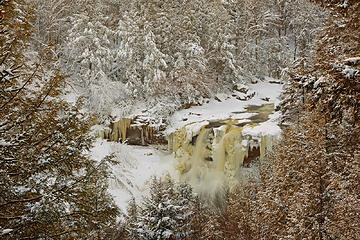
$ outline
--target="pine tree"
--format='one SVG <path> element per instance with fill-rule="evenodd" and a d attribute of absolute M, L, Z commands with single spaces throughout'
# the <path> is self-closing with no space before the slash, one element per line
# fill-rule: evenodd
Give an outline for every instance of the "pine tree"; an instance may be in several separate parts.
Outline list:
<path fill-rule="evenodd" d="M 86 5 L 80 13 L 71 16 L 72 27 L 68 31 L 68 36 L 64 47 L 66 70 L 75 74 L 78 82 L 83 87 L 87 87 L 91 84 L 106 80 L 107 74 L 112 71 L 113 58 L 113 54 L 111 50 L 112 38 L 114 37 L 114 33 L 104 24 L 106 17 L 102 15 L 102 6 L 100 0 Z"/>
<path fill-rule="evenodd" d="M 196 28 L 191 20 L 195 16 L 188 16 L 195 11 L 190 11 L 192 6 L 190 2 L 184 3 L 169 1 L 135 1 L 131 6 L 128 12 L 120 24 L 122 40 L 121 44 L 123 53 L 122 58 L 124 76 L 126 81 L 139 97 L 158 97 L 164 95 L 169 92 L 173 92 L 173 96 L 182 102 L 181 104 L 191 102 L 190 97 L 193 101 L 194 96 L 201 96 L 206 90 L 206 85 L 201 82 L 205 79 L 200 79 L 206 68 L 206 61 L 203 49 L 200 44 Z"/>
<path fill-rule="evenodd" d="M 127 94 L 124 84 L 119 81 L 118 65 L 122 64 L 118 55 L 119 41 L 119 37 L 111 19 L 106 14 L 106 9 L 102 1 L 84 1 L 78 13 L 67 16 L 71 19 L 72 25 L 67 31 L 68 34 L 66 40 L 61 46 L 62 50 L 62 57 L 58 60 L 58 64 L 67 72 L 72 74 L 69 81 L 80 94 L 86 96 L 86 107 L 92 111 L 102 115 L 106 116 L 111 114 L 111 108 L 115 105 L 119 105 L 120 100 L 127 98 Z"/>
<path fill-rule="evenodd" d="M 269 213 L 264 216 L 269 230 L 265 236 L 275 238 L 301 238 L 310 237 L 314 239 L 358 239 L 359 223 L 359 194 L 360 164 L 357 158 L 360 148 L 360 131 L 358 110 L 360 105 L 359 80 L 359 38 L 360 34 L 358 26 L 359 22 L 360 3 L 356 1 L 316 1 L 321 3 L 331 11 L 328 23 L 320 33 L 315 49 L 315 61 L 312 66 L 304 67 L 294 74 L 290 85 L 295 93 L 286 103 L 299 110 L 296 116 L 298 121 L 290 121 L 291 125 L 287 127 L 276 153 L 270 159 L 270 165 L 268 173 L 263 174 L 267 188 L 261 194 L 261 203 L 263 211 Z"/>
<path fill-rule="evenodd" d="M 131 218 L 130 227 L 129 226 L 130 235 L 137 239 L 186 239 L 190 239 L 194 231 L 191 220 L 194 214 L 193 210 L 196 202 L 197 201 L 193 194 L 190 186 L 185 184 L 175 184 L 168 175 L 165 180 L 161 180 L 155 177 L 151 180 L 150 191 L 150 196 L 145 198 L 140 206 L 139 205 L 137 214 Z"/>
<path fill-rule="evenodd" d="M 17 1 L 0 1 L 1 9 L 5 9 L 5 17 L 0 23 L 0 45 L 3 50 L 0 54 L 0 184 L 0 230 L 6 230 L 1 237 L 7 239 L 71 238 L 84 239 L 101 236 L 104 229 L 114 223 L 118 211 L 107 192 L 107 186 L 108 166 L 110 159 L 105 159 L 99 163 L 89 159 L 86 153 L 91 146 L 92 138 L 88 135 L 90 118 L 85 114 L 80 113 L 80 105 L 71 106 L 58 97 L 62 92 L 65 77 L 56 70 L 46 70 L 38 63 L 35 68 L 30 65 L 30 60 L 24 57 L 30 32 L 26 16 L 26 9 L 22 3 Z"/>

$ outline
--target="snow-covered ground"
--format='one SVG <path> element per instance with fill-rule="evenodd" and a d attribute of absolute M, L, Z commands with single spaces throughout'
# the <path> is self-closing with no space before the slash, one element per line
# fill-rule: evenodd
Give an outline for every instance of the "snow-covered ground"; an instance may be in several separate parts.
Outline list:
<path fill-rule="evenodd" d="M 91 152 L 92 158 L 99 161 L 109 154 L 115 154 L 115 159 L 120 163 L 112 168 L 113 175 L 111 178 L 109 192 L 113 195 L 115 202 L 123 212 L 126 210 L 127 203 L 133 195 L 136 200 L 140 200 L 143 194 L 147 192 L 147 181 L 153 176 L 162 176 L 168 173 L 172 175 L 174 170 L 174 160 L 170 154 L 164 151 L 155 149 L 155 147 L 132 146 L 115 142 L 111 142 L 101 139 L 97 139 Z"/>

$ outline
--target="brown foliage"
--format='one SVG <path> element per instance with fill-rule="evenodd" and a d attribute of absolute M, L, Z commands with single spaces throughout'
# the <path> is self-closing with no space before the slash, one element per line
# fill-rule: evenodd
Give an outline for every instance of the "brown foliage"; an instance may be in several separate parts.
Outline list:
<path fill-rule="evenodd" d="M 65 77 L 56 70 L 50 69 L 43 70 L 38 63 L 36 67 L 26 66 L 28 60 L 25 56 L 28 37 L 31 33 L 26 17 L 26 9 L 21 1 L 0 1 L 0 7 L 6 9 L 4 21 L 0 20 L 0 48 L 4 51 L 0 51 L 0 206 L 0 229 L 12 229 L 9 233 L 4 234 L 0 233 L 2 239 L 47 239 L 98 238 L 102 235 L 102 229 L 113 223 L 118 212 L 107 192 L 107 158 L 99 163 L 89 159 L 85 153 L 91 147 L 92 139 L 88 134 L 90 119 L 88 115 L 80 113 L 79 104 L 72 106 L 61 100 L 58 96 L 62 93 Z"/>
<path fill-rule="evenodd" d="M 309 236 L 313 239 L 357 239 L 360 227 L 359 223 L 359 193 L 360 165 L 355 156 L 360 150 L 360 126 L 359 111 L 360 107 L 359 68 L 358 64 L 349 64 L 347 59 L 360 57 L 360 30 L 359 25 L 360 1 L 347 1 L 347 5 L 342 1 L 317 1 L 329 8 L 331 12 L 328 24 L 320 34 L 316 46 L 315 64 L 307 69 L 303 68 L 295 75 L 290 85 L 293 99 L 283 104 L 297 110 L 296 115 L 297 122 L 285 130 L 282 140 L 274 155 L 270 158 L 270 167 L 263 177 L 269 184 L 262 197 L 262 205 L 269 213 L 268 218 L 270 233 L 269 238 L 290 238 L 301 239 Z M 281 214 L 276 214 L 276 208 L 280 210 Z M 273 199 L 265 202 L 266 198 Z M 349 68 L 352 74 L 348 74 Z"/>

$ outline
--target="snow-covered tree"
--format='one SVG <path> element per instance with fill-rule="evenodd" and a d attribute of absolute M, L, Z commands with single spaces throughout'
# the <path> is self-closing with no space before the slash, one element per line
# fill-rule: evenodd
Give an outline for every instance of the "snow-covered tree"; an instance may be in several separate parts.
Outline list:
<path fill-rule="evenodd" d="M 101 237 L 104 228 L 115 223 L 115 219 L 118 211 L 107 192 L 108 158 L 99 163 L 88 158 L 86 153 L 91 146 L 92 138 L 88 135 L 90 119 L 88 115 L 80 113 L 79 106 L 72 106 L 60 100 L 59 96 L 62 92 L 65 77 L 56 70 L 44 73 L 40 63 L 33 67 L 29 59 L 24 57 L 30 33 L 25 11 L 21 11 L 21 1 L 1 1 L 0 5 L 6 14 L 4 19 L 0 20 L 0 46 L 5 51 L 0 52 L 0 189 L 0 234 L 2 239 L 40 239 L 69 238 L 86 239 L 90 237 Z"/>
<path fill-rule="evenodd" d="M 183 1 L 147 1 L 143 0 L 129 1 L 99 0 L 94 1 L 84 0 L 79 1 L 67 0 L 45 2 L 37 0 L 31 0 L 34 11 L 34 27 L 33 44 L 38 52 L 41 46 L 46 46 L 46 57 L 55 58 L 57 66 L 71 75 L 71 82 L 79 92 L 87 97 L 87 107 L 101 115 L 110 115 L 114 106 L 125 109 L 137 102 L 146 100 L 148 111 L 165 116 L 177 109 L 189 104 L 202 104 L 204 99 L 212 96 L 214 92 L 230 89 L 239 81 L 249 82 L 267 76 L 279 77 L 281 72 L 293 61 L 294 49 L 300 58 L 306 52 L 317 27 L 321 22 L 317 9 L 301 0 L 231 1 L 206 0 Z M 304 26 L 300 24 L 308 15 L 310 20 Z M 293 47 L 295 37 L 297 47 Z"/>
<path fill-rule="evenodd" d="M 114 61 L 111 49 L 112 40 L 114 33 L 106 26 L 104 24 L 101 14 L 100 3 L 95 3 L 87 7 L 84 11 L 71 17 L 72 26 L 69 30 L 69 34 L 66 41 L 66 46 L 64 46 L 64 62 L 68 71 L 73 73 L 76 80 L 83 87 L 87 87 L 91 84 L 101 81 L 105 81 L 108 73 L 112 71 L 112 66 Z"/>
<path fill-rule="evenodd" d="M 71 26 L 70 17 L 78 8 L 74 0 L 62 0 L 58 1 L 52 0 L 47 1 L 35 0 L 28 0 L 28 4 L 33 7 L 33 15 L 31 21 L 33 27 L 32 40 L 31 42 L 35 50 L 41 54 L 47 54 L 46 58 L 47 57 L 53 58 L 55 61 L 61 54 L 61 47 L 66 39 L 67 34 L 68 30 Z"/>
<path fill-rule="evenodd" d="M 121 72 L 123 72 L 122 80 L 133 92 L 134 96 L 140 97 L 149 96 L 156 94 L 163 93 L 163 89 L 166 85 L 166 75 L 165 70 L 167 66 L 165 59 L 166 55 L 159 50 L 155 42 L 155 37 L 149 24 L 145 23 L 140 30 L 140 23 L 133 23 L 129 19 L 127 23 L 121 23 L 121 28 L 122 36 L 121 34 L 120 57 L 119 68 L 122 68 Z"/>
<path fill-rule="evenodd" d="M 290 125 L 283 134 L 283 138 L 270 160 L 270 169 L 268 173 L 263 175 L 266 186 L 263 190 L 260 203 L 264 212 L 269 213 L 264 222 L 267 222 L 268 238 L 300 238 L 310 237 L 316 239 L 356 239 L 360 228 L 358 218 L 360 210 L 359 201 L 359 194 L 360 164 L 359 160 L 360 144 L 360 129 L 359 120 L 360 92 L 358 88 L 360 78 L 359 73 L 359 40 L 360 32 L 356 25 L 359 21 L 360 1 L 317 1 L 329 9 L 331 13 L 327 24 L 321 31 L 315 46 L 314 64 L 301 68 L 293 75 L 283 105 L 285 117 L 291 114 L 296 118 L 287 118 Z"/>
<path fill-rule="evenodd" d="M 122 49 L 123 56 L 122 60 L 125 76 L 124 82 L 128 82 L 128 85 L 134 89 L 136 95 L 145 96 L 157 96 L 166 95 L 169 91 L 179 98 L 184 94 L 183 101 L 186 102 L 186 97 L 193 95 L 199 96 L 201 88 L 194 84 L 202 85 L 202 81 L 195 78 L 200 77 L 205 71 L 206 60 L 204 58 L 204 52 L 199 42 L 199 39 L 192 23 L 187 15 L 184 4 L 171 1 L 157 2 L 159 1 L 135 1 L 120 25 L 121 29 Z M 194 91 L 191 93 L 185 89 L 190 88 Z"/>
<path fill-rule="evenodd" d="M 0 51 L 3 57 L 1 61 L 2 64 L 6 63 L 9 67 L 15 64 L 15 59 L 19 60 L 19 59 L 23 60 L 24 56 L 22 51 L 29 45 L 29 40 L 31 33 L 30 29 L 31 25 L 28 20 L 30 16 L 30 10 L 23 0 L 2 0 L 1 2 L 0 0 L 2 16 L 0 20 Z M 4 57 L 11 53 L 13 58 L 8 57 L 6 58 Z"/>
<path fill-rule="evenodd" d="M 87 107 L 93 111 L 102 115 L 109 115 L 113 106 L 119 103 L 120 100 L 128 98 L 126 88 L 123 83 L 119 81 L 119 65 L 123 64 L 119 60 L 118 50 L 120 46 L 118 32 L 114 28 L 110 19 L 105 13 L 105 7 L 101 1 L 92 1 L 88 3 L 84 2 L 83 10 L 68 17 L 73 24 L 68 30 L 67 40 L 62 45 L 63 54 L 59 61 L 60 66 L 67 72 L 71 73 L 71 83 L 79 92 L 87 97 Z"/>
<path fill-rule="evenodd" d="M 130 218 L 132 221 L 129 228 L 129 233 L 137 239 L 149 240 L 156 239 L 189 239 L 194 231 L 191 220 L 194 214 L 194 207 L 197 200 L 193 195 L 191 187 L 186 184 L 175 184 L 168 175 L 163 181 L 155 177 L 151 179 L 150 188 L 150 196 L 145 198 L 140 206 L 138 206 L 138 211 L 135 217 Z"/>
<path fill-rule="evenodd" d="M 236 52 L 235 56 L 242 75 L 247 78 L 261 78 L 268 76 L 279 78 L 282 70 L 290 66 L 293 61 L 293 56 L 298 57 L 303 57 L 309 53 L 312 40 L 314 39 L 319 26 L 323 25 L 324 11 L 315 5 L 306 1 L 300 0 L 284 0 L 266 1 L 246 0 L 244 1 L 224 1 L 230 17 L 229 26 Z M 302 43 L 302 53 L 298 53 L 300 42 Z M 305 24 L 300 24 L 303 20 Z"/>

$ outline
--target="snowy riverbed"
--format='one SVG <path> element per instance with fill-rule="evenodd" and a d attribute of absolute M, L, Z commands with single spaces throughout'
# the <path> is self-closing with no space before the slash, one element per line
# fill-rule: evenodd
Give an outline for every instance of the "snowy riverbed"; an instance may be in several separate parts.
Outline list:
<path fill-rule="evenodd" d="M 233 94 L 216 94 L 217 100 L 213 98 L 206 104 L 199 106 L 195 106 L 175 112 L 170 118 L 169 125 L 165 132 L 168 134 L 177 130 L 190 123 L 213 120 L 220 120 L 232 118 L 233 119 L 243 119 L 245 120 L 254 115 L 246 111 L 246 106 L 253 105 L 259 106 L 263 104 L 272 103 L 276 105 L 280 102 L 279 97 L 283 84 L 278 84 L 270 83 L 273 79 L 268 78 L 266 81 L 248 85 L 248 92 L 253 92 L 255 93 L 254 97 L 246 101 L 237 100 L 237 96 L 245 95 L 235 91 Z M 278 118 L 278 114 L 276 113 L 269 117 L 274 121 Z"/>

